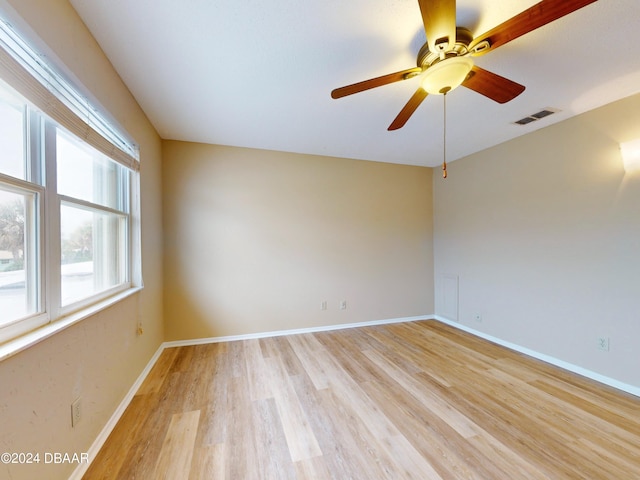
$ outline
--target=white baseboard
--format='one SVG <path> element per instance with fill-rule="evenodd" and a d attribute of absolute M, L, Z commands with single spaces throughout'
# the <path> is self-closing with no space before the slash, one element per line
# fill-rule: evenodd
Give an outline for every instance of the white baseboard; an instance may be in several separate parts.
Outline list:
<path fill-rule="evenodd" d="M 437 315 L 422 315 L 409 317 L 344 324 L 267 332 L 250 334 L 164 342 L 155 353 L 119 405 L 88 451 L 90 461 L 96 456 L 128 406 L 135 394 L 165 348 L 206 344 L 240 340 L 257 339 L 288 335 L 329 331 L 361 327 L 425 320 L 435 320 L 510 349 L 599 382 L 636 396 L 640 397 L 640 388 L 619 381 L 541 353 L 481 332 L 456 322 Z M 79 464 L 68 480 L 80 480 L 89 467 L 90 463 Z"/>
<path fill-rule="evenodd" d="M 370 321 L 354 323 L 322 326 L 298 329 L 285 330 L 248 334 L 218 337 L 213 337 L 189 340 L 182 340 L 167 342 L 163 344 L 165 348 L 170 347 L 174 347 L 206 344 L 240 340 L 256 339 L 274 337 L 278 336 L 329 331 L 368 326 L 408 322 L 413 321 L 435 319 L 434 315 L 422 315 L 420 316 L 404 317 L 400 318 Z"/>
<path fill-rule="evenodd" d="M 69 478 L 69 480 L 81 480 L 83 476 L 86 472 L 94 459 L 106 441 L 108 437 L 124 413 L 129 404 L 156 362 L 164 349 L 164 343 L 156 351 L 114 412 L 93 443 L 87 452 L 88 453 L 89 463 L 80 463 Z"/>
<path fill-rule="evenodd" d="M 550 356 L 492 336 L 459 323 L 437 315 L 433 315 L 432 318 L 443 323 L 494 343 L 553 365 L 563 369 L 631 394 L 640 397 L 640 388 L 600 374 L 584 368 Z"/>

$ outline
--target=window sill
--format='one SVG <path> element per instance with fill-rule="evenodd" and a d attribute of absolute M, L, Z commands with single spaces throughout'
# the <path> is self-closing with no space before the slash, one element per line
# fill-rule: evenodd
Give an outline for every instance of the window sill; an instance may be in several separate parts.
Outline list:
<path fill-rule="evenodd" d="M 0 362 L 42 341 L 67 328 L 109 307 L 142 290 L 143 287 L 133 287 L 128 289 L 73 313 L 52 322 L 24 335 L 0 345 Z"/>

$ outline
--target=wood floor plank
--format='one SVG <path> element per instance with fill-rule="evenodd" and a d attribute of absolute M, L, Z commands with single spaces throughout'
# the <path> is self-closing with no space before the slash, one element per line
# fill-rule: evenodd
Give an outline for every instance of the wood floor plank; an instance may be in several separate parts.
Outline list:
<path fill-rule="evenodd" d="M 495 437 L 484 431 L 475 437 L 469 439 L 470 444 L 484 457 L 488 459 L 500 459 L 500 461 L 494 460 L 502 473 L 498 478 L 525 480 L 545 480 L 549 478 L 543 471 L 513 450 L 507 445 L 498 441 Z"/>
<path fill-rule="evenodd" d="M 225 474 L 223 478 L 229 479 L 236 478 L 262 478 L 255 457 L 259 449 L 255 432 L 257 427 L 252 420 L 251 410 L 252 406 L 249 400 L 249 390 L 245 377 L 231 377 L 228 384 L 226 414 L 225 420 L 226 424 L 225 430 L 226 434 L 224 445 L 226 454 L 225 461 Z M 236 365 L 234 360 L 231 365 Z M 235 354 L 235 350 L 229 349 Z M 232 368 L 232 372 L 236 370 Z"/>
<path fill-rule="evenodd" d="M 199 410 L 188 412 L 173 415 L 166 435 L 161 448 L 155 468 L 153 478 L 171 480 L 180 478 L 185 479 L 189 478 L 192 458 L 194 451 L 194 446 L 200 414 Z"/>
<path fill-rule="evenodd" d="M 384 445 L 392 457 L 402 468 L 402 474 L 400 478 L 420 480 L 444 480 L 433 467 L 414 447 L 407 439 L 404 435 L 398 435 L 385 440 Z"/>
<path fill-rule="evenodd" d="M 149 412 L 146 416 L 146 420 L 132 438 L 130 448 L 120 450 L 120 454 L 125 458 L 116 478 L 143 478 L 153 474 L 156 461 L 173 414 L 179 412 L 183 399 L 181 395 L 182 389 L 182 373 L 172 373 L 167 376 L 162 388 L 158 393 L 151 396 L 148 404 Z M 146 413 L 138 411 L 139 416 Z"/>
<path fill-rule="evenodd" d="M 538 383 L 530 383 L 522 381 L 505 372 L 492 370 L 487 372 L 492 376 L 503 380 L 504 384 L 517 389 L 534 401 L 548 405 L 548 409 L 541 409 L 545 415 L 544 420 L 556 417 L 555 425 L 566 425 L 566 435 L 571 438 L 577 434 L 609 444 L 626 444 L 636 449 L 636 453 L 640 458 L 640 444 L 633 445 L 640 434 L 640 430 L 635 427 L 635 422 L 632 417 L 626 420 L 610 413 L 606 409 L 598 408 L 594 405 L 573 396 L 568 397 L 564 392 L 555 390 L 552 395 L 548 388 L 540 389 Z M 554 415 L 554 411 L 560 413 Z"/>
<path fill-rule="evenodd" d="M 402 478 L 402 466 L 397 463 L 385 445 L 387 437 L 382 436 L 372 431 L 370 423 L 364 420 L 362 416 L 358 416 L 357 406 L 352 403 L 353 398 L 345 399 L 332 389 L 325 389 L 324 394 L 325 403 L 329 408 L 341 421 L 334 424 L 336 437 L 349 446 L 349 452 L 361 452 L 362 458 L 361 465 L 367 465 L 356 478 L 366 478 L 393 479 Z M 365 390 L 359 390 L 365 395 Z M 365 475 L 366 470 L 370 472 Z"/>
<path fill-rule="evenodd" d="M 439 419 L 429 417 L 429 412 L 425 409 L 423 404 L 412 397 L 406 397 L 398 396 L 397 391 L 392 388 L 380 388 L 379 384 L 365 382 L 360 386 L 367 391 L 369 396 L 385 407 L 386 416 L 392 420 L 398 429 L 400 434 L 404 436 L 442 478 L 451 479 L 472 479 L 479 480 L 483 478 L 481 474 L 468 466 L 464 456 L 459 454 L 458 446 L 463 440 L 455 431 Z"/>
<path fill-rule="evenodd" d="M 310 378 L 314 384 L 315 388 L 319 390 L 329 388 L 332 376 L 339 368 L 333 359 L 328 359 L 328 361 L 318 361 L 318 353 L 323 353 L 316 340 L 312 343 L 309 339 L 310 335 L 297 335 L 288 339 L 291 347 L 298 358 L 306 373 Z"/>
<path fill-rule="evenodd" d="M 93 461 L 84 477 L 105 479 L 118 478 L 118 473 L 127 459 L 125 453 L 131 451 L 139 441 L 140 433 L 155 405 L 156 399 L 150 395 L 135 395 L 120 420 L 120 425 L 127 425 L 127 429 L 121 428 L 114 429 L 100 451 L 100 461 Z"/>
<path fill-rule="evenodd" d="M 254 339 L 243 342 L 246 367 L 246 373 L 248 377 L 248 382 L 250 394 L 250 400 L 255 401 L 273 398 L 269 376 L 269 371 L 266 365 L 260 343 L 258 339 Z"/>
<path fill-rule="evenodd" d="M 188 479 L 191 480 L 214 479 L 225 479 L 225 457 L 224 444 L 216 444 L 207 446 L 195 447 L 190 471 Z"/>
<path fill-rule="evenodd" d="M 425 373 L 447 387 L 451 386 L 448 379 L 447 374 L 449 364 L 445 358 L 436 350 L 430 347 L 428 343 L 420 335 L 414 335 L 411 342 L 407 342 L 397 335 L 393 335 L 383 330 L 371 330 L 368 334 L 375 338 L 377 338 L 382 345 L 387 345 L 379 350 L 397 356 L 404 360 L 412 368 Z M 396 364 L 401 364 L 401 360 L 395 360 Z"/>
<path fill-rule="evenodd" d="M 297 394 L 282 362 L 279 357 L 266 360 L 270 366 L 272 387 L 277 408 L 289 449 L 291 460 L 295 462 L 322 455 L 321 451 L 314 433 L 310 427 L 307 415 L 298 398 Z"/>
<path fill-rule="evenodd" d="M 582 411 L 587 412 L 604 419 L 608 422 L 631 433 L 637 438 L 640 434 L 640 412 L 635 412 L 621 408 L 604 408 L 597 403 L 598 399 L 588 395 L 575 394 L 566 385 L 564 389 L 561 385 L 555 383 L 551 383 L 547 380 L 536 380 L 529 383 L 534 387 L 565 403 L 578 408 Z"/>
<path fill-rule="evenodd" d="M 179 350 L 178 348 L 166 348 L 162 353 L 136 393 L 136 395 L 143 395 L 151 393 L 157 393 L 161 387 L 167 376 L 171 372 L 171 367 L 174 362 Z"/>
<path fill-rule="evenodd" d="M 366 395 L 360 388 L 357 382 L 347 374 L 338 361 L 323 347 L 319 347 L 314 350 L 313 355 L 298 355 L 307 372 L 317 373 L 321 371 L 322 380 L 314 383 L 322 388 L 330 388 L 336 396 L 344 400 L 349 407 L 355 407 L 353 414 L 359 418 L 378 439 L 389 437 L 397 434 L 397 430 L 393 424 L 386 419 L 379 406 Z M 296 341 L 292 337 L 291 342 Z"/>
<path fill-rule="evenodd" d="M 367 361 L 362 352 L 371 346 L 360 341 L 359 344 L 363 347 L 354 348 L 354 343 L 351 337 L 337 332 L 323 332 L 316 334 L 316 337 L 330 353 L 347 374 L 351 377 L 358 383 L 370 380 L 372 376 L 376 375 L 377 371 L 374 365 Z"/>
<path fill-rule="evenodd" d="M 291 376 L 299 375 L 304 373 L 304 369 L 289 342 L 288 337 L 282 336 L 275 337 L 260 339 L 260 342 L 264 358 L 270 358 L 279 357 L 286 369 L 287 373 Z"/>
<path fill-rule="evenodd" d="M 202 395 L 207 402 L 201 409 L 201 419 L 198 431 L 197 444 L 203 447 L 209 447 L 224 443 L 227 437 L 227 408 L 228 386 L 232 379 L 229 357 L 227 348 L 219 347 L 227 344 L 214 344 L 210 346 L 215 347 L 210 350 L 212 355 L 207 374 L 210 378 L 208 385 L 203 385 Z"/>
<path fill-rule="evenodd" d="M 453 408 L 439 397 L 428 390 L 424 388 L 424 383 L 420 382 L 419 377 L 409 375 L 377 353 L 372 351 L 365 351 L 364 354 L 379 368 L 385 371 L 398 384 L 396 388 L 401 388 L 419 400 L 433 413 L 445 421 L 464 438 L 469 438 L 477 435 L 481 432 L 472 421 Z"/>
<path fill-rule="evenodd" d="M 83 478 L 87 479 L 139 479 L 156 478 L 252 480 L 382 480 L 430 479 L 437 480 L 611 480 L 640 478 L 640 399 L 434 321 L 417 321 L 397 324 L 165 349 Z"/>
<path fill-rule="evenodd" d="M 261 476 L 265 478 L 284 480 L 295 480 L 296 476 L 293 462 L 290 455 L 290 451 L 274 397 L 264 400 L 254 401 L 252 411 L 255 428 L 256 445 L 259 449 L 264 445 L 269 445 L 269 455 L 261 455 L 256 451 L 254 458 Z"/>
<path fill-rule="evenodd" d="M 614 456 L 611 449 L 595 443 L 587 439 L 581 438 L 576 441 L 579 445 L 576 445 L 576 449 L 590 451 L 593 457 L 597 457 L 597 466 L 607 465 L 607 468 L 601 470 L 603 478 L 636 478 L 640 477 L 640 471 L 638 468 L 638 455 L 630 455 L 624 454 L 620 455 L 620 451 L 616 450 Z M 615 474 L 610 467 L 614 467 L 619 473 Z"/>
<path fill-rule="evenodd" d="M 309 459 L 301 460 L 294 463 L 295 471 L 295 478 L 311 480 L 328 480 L 334 477 L 328 469 L 327 465 L 321 457 L 315 457 Z M 278 476 L 273 478 L 279 478 Z"/>
<path fill-rule="evenodd" d="M 334 406 L 333 392 L 329 389 L 316 390 L 308 376 L 304 375 L 297 375 L 291 378 L 299 399 L 307 412 L 310 424 L 323 454 L 322 457 L 314 457 L 311 463 L 315 471 L 319 471 L 318 463 L 322 463 L 331 474 L 327 479 L 341 480 L 362 478 L 369 473 L 369 465 L 362 456 L 353 455 L 353 451 L 357 449 L 355 439 L 344 430 L 344 423 L 353 421 L 350 417 L 341 415 Z M 296 466 L 297 472 L 307 467 L 309 462 L 299 462 Z M 373 478 L 370 474 L 368 478 Z"/>

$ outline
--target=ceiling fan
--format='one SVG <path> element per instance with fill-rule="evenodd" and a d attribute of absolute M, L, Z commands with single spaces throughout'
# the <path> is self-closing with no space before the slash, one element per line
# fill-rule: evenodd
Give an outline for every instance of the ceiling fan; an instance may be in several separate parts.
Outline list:
<path fill-rule="evenodd" d="M 417 66 L 412 68 L 338 88 L 331 92 L 332 98 L 336 99 L 377 87 L 422 75 L 422 83 L 387 129 L 394 130 L 402 128 L 428 94 L 445 94 L 461 85 L 500 103 L 505 103 L 515 98 L 525 90 L 524 86 L 474 65 L 472 57 L 483 55 L 527 33 L 554 21 L 598 0 L 543 0 L 476 38 L 467 28 L 456 26 L 456 0 L 418 0 L 427 40 L 417 55 Z"/>

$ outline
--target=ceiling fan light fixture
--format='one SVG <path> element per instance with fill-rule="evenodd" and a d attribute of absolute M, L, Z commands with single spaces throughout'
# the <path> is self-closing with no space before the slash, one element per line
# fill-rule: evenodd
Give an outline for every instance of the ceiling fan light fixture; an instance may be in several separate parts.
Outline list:
<path fill-rule="evenodd" d="M 635 172 L 640 171 L 640 139 L 630 141 L 621 143 L 620 148 L 622 156 L 624 168 L 627 173 Z"/>
<path fill-rule="evenodd" d="M 444 59 L 428 68 L 423 75 L 422 88 L 430 94 L 444 94 L 458 87 L 466 78 L 473 66 L 473 60 L 468 57 L 457 56 Z"/>

